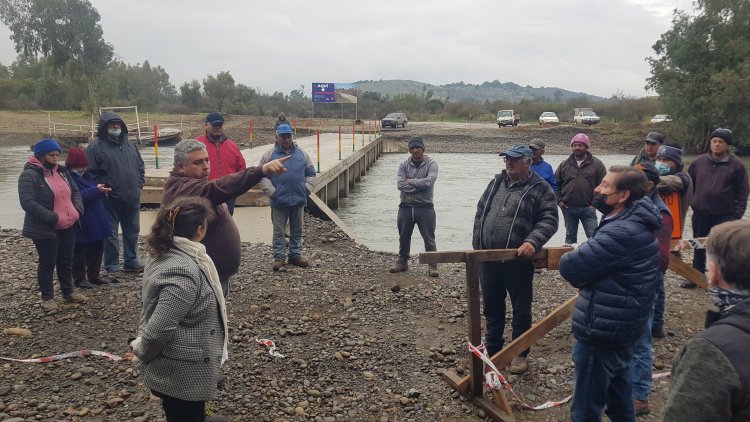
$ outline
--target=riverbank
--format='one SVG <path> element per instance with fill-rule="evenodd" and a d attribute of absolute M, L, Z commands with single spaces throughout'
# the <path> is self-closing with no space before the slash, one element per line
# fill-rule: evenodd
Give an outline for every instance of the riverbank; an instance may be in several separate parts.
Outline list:
<path fill-rule="evenodd" d="M 225 365 L 226 384 L 215 404 L 218 412 L 234 421 L 264 420 L 387 421 L 482 420 L 485 415 L 443 383 L 438 373 L 448 368 L 463 374 L 467 372 L 465 272 L 462 265 L 443 265 L 439 279 L 426 277 L 425 268 L 412 261 L 409 273 L 387 273 L 396 255 L 371 251 L 349 240 L 334 224 L 305 216 L 305 256 L 313 264 L 307 269 L 292 268 L 284 272 L 272 273 L 270 246 L 243 243 L 241 271 L 233 280 L 228 303 L 230 326 L 230 361 Z M 41 312 L 35 280 L 35 251 L 32 243 L 15 230 L 0 230 L 0 260 L 6 264 L 0 274 L 0 320 L 3 328 L 20 327 L 32 330 L 32 337 L 3 337 L 0 355 L 24 358 L 39 357 L 86 348 L 122 354 L 127 351 L 126 341 L 136 330 L 140 306 L 141 277 L 126 278 L 123 282 L 84 292 L 91 297 L 86 305 L 64 305 L 58 315 L 46 316 Z M 45 364 L 3 363 L 0 367 L 0 421 L 15 416 L 29 421 L 58 420 L 156 421 L 163 415 L 158 401 L 151 400 L 136 364 L 88 356 Z M 569 320 L 538 343 L 530 354 L 530 370 L 522 375 L 508 377 L 513 386 L 532 404 L 562 399 L 571 393 L 574 376 L 570 354 L 573 342 Z M 704 291 L 679 289 L 679 280 L 670 274 L 667 280 L 667 327 L 673 335 L 655 341 L 656 371 L 668 371 L 674 354 L 687 339 L 700 331 L 708 301 Z M 534 321 L 537 321 L 575 292 L 554 270 L 535 275 Z M 568 421 L 569 405 L 540 412 L 515 411 L 519 421 Z M 655 420 L 666 395 L 668 379 L 655 380 L 651 403 L 655 414 L 640 420 Z M 255 342 L 255 338 L 272 338 L 285 358 L 275 358 Z"/>

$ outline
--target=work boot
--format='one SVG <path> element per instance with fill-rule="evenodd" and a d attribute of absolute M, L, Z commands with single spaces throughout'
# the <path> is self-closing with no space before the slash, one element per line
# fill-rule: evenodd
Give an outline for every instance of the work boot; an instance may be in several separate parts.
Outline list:
<path fill-rule="evenodd" d="M 105 285 L 110 283 L 109 278 L 109 277 L 105 275 L 106 276 L 101 277 L 101 276 L 94 279 L 90 280 L 90 283 L 97 286 Z"/>
<path fill-rule="evenodd" d="M 283 268 L 285 264 L 283 260 L 274 260 L 272 268 L 273 268 L 273 271 L 279 271 Z"/>
<path fill-rule="evenodd" d="M 430 277 L 438 277 L 439 275 L 438 269 L 436 265 L 429 265 L 428 269 L 428 273 Z"/>
<path fill-rule="evenodd" d="M 123 273 L 119 271 L 110 271 L 105 274 L 104 278 L 110 283 L 119 283 L 121 278 L 123 277 Z"/>
<path fill-rule="evenodd" d="M 516 356 L 512 361 L 510 367 L 510 373 L 515 374 L 521 374 L 527 371 L 528 368 L 527 357 L 521 356 Z"/>
<path fill-rule="evenodd" d="M 652 332 L 652 338 L 665 338 L 667 334 L 667 332 L 664 326 L 653 326 L 652 329 L 651 334 Z"/>
<path fill-rule="evenodd" d="M 390 272 L 393 273 L 404 272 L 408 270 L 408 262 L 399 260 L 390 268 Z"/>
<path fill-rule="evenodd" d="M 680 285 L 681 288 L 692 289 L 697 287 L 697 285 L 689 281 L 685 280 Z"/>
<path fill-rule="evenodd" d="M 124 268 L 123 272 L 134 273 L 141 273 L 143 272 L 145 267 L 143 264 L 139 263 L 134 267 L 128 267 Z"/>
<path fill-rule="evenodd" d="M 64 297 L 65 302 L 72 303 L 85 303 L 88 299 L 88 297 L 76 291 L 75 291 L 71 293 L 71 294 Z"/>
<path fill-rule="evenodd" d="M 633 404 L 635 409 L 636 416 L 645 415 L 650 413 L 650 409 L 648 400 L 634 400 Z"/>
<path fill-rule="evenodd" d="M 297 258 L 290 258 L 288 262 L 291 266 L 292 265 L 299 267 L 305 268 L 309 266 L 309 262 L 299 257 Z"/>
<path fill-rule="evenodd" d="M 57 304 L 54 299 L 46 299 L 48 300 L 43 300 L 41 304 L 42 309 L 47 313 L 56 313 L 59 309 Z"/>
<path fill-rule="evenodd" d="M 80 279 L 82 280 L 78 280 L 74 281 L 74 285 L 78 288 L 86 289 L 90 289 L 94 287 L 94 285 L 93 285 L 85 279 Z"/>

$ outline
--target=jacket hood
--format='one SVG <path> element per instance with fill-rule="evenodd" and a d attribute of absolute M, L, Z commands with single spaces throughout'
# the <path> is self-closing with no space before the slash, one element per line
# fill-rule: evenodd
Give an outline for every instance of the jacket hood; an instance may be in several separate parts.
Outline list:
<path fill-rule="evenodd" d="M 43 164 L 36 156 L 32 154 L 29 157 L 26 164 L 24 165 L 24 169 L 28 169 L 30 168 L 38 170 L 44 172 L 50 172 L 55 169 L 59 169 L 59 164 L 57 164 L 51 169 L 45 168 Z"/>
<path fill-rule="evenodd" d="M 652 201 L 646 197 L 644 197 L 634 202 L 621 213 L 612 220 L 628 218 L 632 221 L 639 222 L 651 230 L 656 230 L 662 227 L 662 220 L 659 211 Z"/>
<path fill-rule="evenodd" d="M 108 122 L 117 121 L 121 122 L 121 128 L 124 138 L 121 134 L 121 139 L 127 139 L 128 130 L 126 125 L 122 119 L 116 112 L 106 111 L 101 114 L 99 122 L 97 133 L 97 137 L 101 139 L 108 139 L 107 126 Z"/>

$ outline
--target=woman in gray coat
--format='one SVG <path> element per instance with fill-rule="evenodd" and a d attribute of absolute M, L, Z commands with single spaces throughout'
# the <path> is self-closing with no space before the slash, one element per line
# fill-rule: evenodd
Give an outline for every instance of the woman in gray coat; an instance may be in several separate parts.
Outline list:
<path fill-rule="evenodd" d="M 203 421 L 205 416 L 205 402 L 215 398 L 221 366 L 227 358 L 227 326 L 225 302 L 216 269 L 200 241 L 205 236 L 208 223 L 214 216 L 212 206 L 206 199 L 195 197 L 183 197 L 159 210 L 149 236 L 150 257 L 145 268 L 142 292 L 143 302 L 138 337 L 130 343 L 134 354 L 142 363 L 146 386 L 157 396 L 161 398 L 167 421 Z"/>

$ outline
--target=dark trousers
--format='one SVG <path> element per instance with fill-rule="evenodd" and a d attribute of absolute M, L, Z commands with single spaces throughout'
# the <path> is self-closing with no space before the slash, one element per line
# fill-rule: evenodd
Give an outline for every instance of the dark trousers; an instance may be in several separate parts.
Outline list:
<path fill-rule="evenodd" d="M 409 259 L 411 240 L 415 223 L 417 225 L 424 242 L 425 251 L 436 251 L 435 231 L 436 225 L 436 215 L 434 209 L 430 207 L 399 207 L 397 218 L 397 226 L 399 233 L 399 260 L 405 262 Z"/>
<path fill-rule="evenodd" d="M 104 240 L 88 243 L 75 244 L 74 251 L 72 272 L 73 278 L 76 282 L 88 279 L 89 282 L 95 282 L 99 277 L 103 256 Z"/>
<path fill-rule="evenodd" d="M 205 401 L 187 401 L 172 397 L 152 390 L 152 393 L 161 399 L 167 422 L 203 422 L 205 419 Z"/>
<path fill-rule="evenodd" d="M 72 265 L 75 237 L 75 228 L 71 227 L 63 230 L 55 230 L 55 238 L 47 239 L 32 239 L 37 250 L 39 258 L 37 269 L 37 279 L 42 298 L 42 300 L 46 300 L 53 299 L 54 295 L 53 286 L 53 278 L 55 267 L 57 270 L 57 276 L 63 296 L 69 296 L 74 290 L 72 279 Z"/>
<path fill-rule="evenodd" d="M 485 345 L 490 356 L 494 355 L 504 347 L 504 332 L 506 312 L 506 296 L 510 296 L 512 311 L 512 339 L 517 338 L 531 327 L 532 320 L 531 309 L 533 294 L 532 282 L 534 271 L 532 262 L 516 261 L 502 263 L 498 262 L 482 262 L 480 269 L 480 276 L 486 326 Z M 520 356 L 526 356 L 530 350 L 526 349 Z"/>
<path fill-rule="evenodd" d="M 735 220 L 734 216 L 730 214 L 722 215 L 703 215 L 693 212 L 692 219 L 693 238 L 708 236 L 711 228 L 722 223 Z M 698 270 L 705 273 L 705 249 L 695 249 L 692 266 Z"/>
<path fill-rule="evenodd" d="M 225 202 L 227 206 L 229 214 L 232 215 L 235 207 L 236 202 L 236 198 L 231 198 Z"/>
<path fill-rule="evenodd" d="M 634 347 L 630 346 L 618 349 L 608 349 L 596 346 L 578 340 L 574 345 L 572 354 L 575 365 L 575 379 L 574 394 L 571 406 L 571 422 L 582 422 L 601 421 L 604 412 L 612 422 L 632 422 L 636 421 L 632 392 L 632 384 L 630 368 L 630 361 L 633 357 Z"/>

